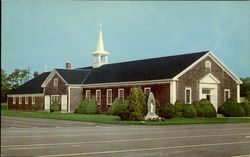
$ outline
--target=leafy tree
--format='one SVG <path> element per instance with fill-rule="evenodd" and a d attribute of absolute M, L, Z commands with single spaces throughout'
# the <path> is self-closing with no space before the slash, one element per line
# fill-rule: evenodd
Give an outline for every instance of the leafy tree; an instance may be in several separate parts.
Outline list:
<path fill-rule="evenodd" d="M 9 81 L 11 85 L 11 89 L 15 89 L 17 88 L 22 84 L 23 84 L 25 79 L 28 75 L 28 71 L 26 70 L 15 69 L 15 71 L 11 73 L 8 77 L 8 81 Z"/>
<path fill-rule="evenodd" d="M 33 74 L 34 78 L 38 76 L 39 74 L 36 70 Z"/>
<path fill-rule="evenodd" d="M 245 77 L 247 78 L 241 78 L 241 79 L 243 83 L 242 85 L 241 83 L 241 90 L 240 88 L 241 93 L 241 97 L 242 96 L 246 98 L 246 100 L 250 101 L 250 77 Z"/>
<path fill-rule="evenodd" d="M 8 76 L 2 68 L 1 70 L 1 102 L 5 102 L 6 101 L 7 95 L 10 89 L 11 85 L 8 80 Z"/>

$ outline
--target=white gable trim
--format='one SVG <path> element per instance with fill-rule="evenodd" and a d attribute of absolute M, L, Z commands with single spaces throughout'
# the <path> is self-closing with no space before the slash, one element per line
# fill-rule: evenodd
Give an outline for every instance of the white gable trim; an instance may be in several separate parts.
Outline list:
<path fill-rule="evenodd" d="M 61 80 L 63 80 L 63 81 L 67 86 L 68 84 L 64 79 L 56 70 L 56 69 L 52 71 L 42 84 L 41 87 L 43 87 L 43 88 L 47 86 L 47 85 L 56 74 L 58 75 Z"/>
<path fill-rule="evenodd" d="M 231 71 L 214 55 L 210 50 L 209 52 L 204 55 L 201 57 L 196 61 L 185 69 L 180 73 L 173 78 L 175 80 L 182 76 L 184 74 L 195 66 L 199 63 L 204 59 L 209 56 L 214 62 L 228 74 L 237 84 L 242 84 L 242 81 Z"/>
<path fill-rule="evenodd" d="M 208 84 L 220 84 L 220 81 L 214 76 L 210 73 L 206 75 L 200 79 L 199 83 Z"/>

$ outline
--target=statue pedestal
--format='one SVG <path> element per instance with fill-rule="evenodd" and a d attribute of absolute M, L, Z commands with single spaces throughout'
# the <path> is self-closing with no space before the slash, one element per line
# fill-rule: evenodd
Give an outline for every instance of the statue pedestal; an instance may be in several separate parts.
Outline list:
<path fill-rule="evenodd" d="M 159 118 L 159 116 L 154 113 L 149 113 L 143 118 L 146 120 Z"/>

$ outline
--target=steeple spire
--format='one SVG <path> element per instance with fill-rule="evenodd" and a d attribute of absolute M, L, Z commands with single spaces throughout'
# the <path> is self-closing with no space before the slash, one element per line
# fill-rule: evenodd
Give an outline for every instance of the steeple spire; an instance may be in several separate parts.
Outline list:
<path fill-rule="evenodd" d="M 99 38 L 98 41 L 97 50 L 91 54 L 94 56 L 94 62 L 93 67 L 100 67 L 101 65 L 108 64 L 108 55 L 110 55 L 110 53 L 104 50 L 104 46 L 102 32 L 102 25 L 100 24 Z M 96 59 L 97 57 L 97 61 Z"/>

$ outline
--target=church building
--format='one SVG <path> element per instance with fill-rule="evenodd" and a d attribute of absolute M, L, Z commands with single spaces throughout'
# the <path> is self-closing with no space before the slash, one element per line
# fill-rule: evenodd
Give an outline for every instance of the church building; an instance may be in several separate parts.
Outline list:
<path fill-rule="evenodd" d="M 241 80 L 230 70 L 210 51 L 197 52 L 171 56 L 138 60 L 116 63 L 108 63 L 109 52 L 105 51 L 102 34 L 100 29 L 97 50 L 92 53 L 94 60 L 92 66 L 80 68 L 72 69 L 70 63 L 66 63 L 66 69 L 55 69 L 52 71 L 43 73 L 22 85 L 10 94 L 8 96 L 8 103 L 9 109 L 24 110 L 49 110 L 51 102 L 60 102 L 61 106 L 61 112 L 73 113 L 83 99 L 89 99 L 95 96 L 99 109 L 99 113 L 105 113 L 116 98 L 123 100 L 129 95 L 132 87 L 139 86 L 146 92 L 153 92 L 156 99 L 163 105 L 169 102 L 174 104 L 176 100 L 181 100 L 186 103 L 190 104 L 201 99 L 208 99 L 214 105 L 215 109 L 229 98 L 234 98 L 240 101 L 240 88 Z"/>

